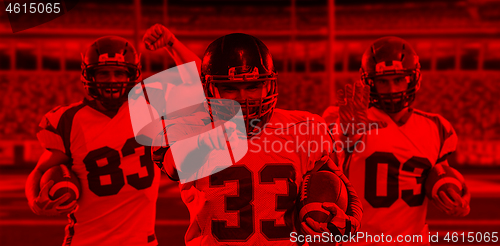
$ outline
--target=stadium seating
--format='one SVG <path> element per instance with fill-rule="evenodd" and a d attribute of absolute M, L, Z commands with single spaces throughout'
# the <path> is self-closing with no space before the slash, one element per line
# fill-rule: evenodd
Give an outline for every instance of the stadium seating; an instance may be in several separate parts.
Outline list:
<path fill-rule="evenodd" d="M 441 114 L 453 124 L 460 138 L 475 140 L 500 140 L 500 109 L 496 106 L 500 89 L 496 82 L 500 80 L 500 73 L 485 74 L 479 77 L 474 73 L 430 73 L 424 75 L 421 87 L 414 106 L 419 109 L 430 112 Z M 5 73 L 0 75 L 0 85 L 5 89 L 4 93 L 10 96 L 1 98 L 3 106 L 0 110 L 0 114 L 4 127 L 0 128 L 0 139 L 34 139 L 39 121 L 46 112 L 59 105 L 67 105 L 82 99 L 83 93 L 79 73 L 38 72 L 38 76 L 33 76 Z M 280 75 L 280 80 L 278 107 L 286 109 L 306 110 L 320 115 L 329 104 L 329 88 L 323 73 L 305 75 L 284 73 Z M 337 89 L 342 89 L 346 83 L 351 83 L 356 79 L 357 73 L 337 76 Z"/>
<path fill-rule="evenodd" d="M 4 89 L 4 94 L 10 96 L 2 97 L 2 106 L 0 110 L 0 117 L 3 126 L 0 130 L 0 139 L 18 140 L 35 139 L 39 123 L 44 114 L 59 105 L 68 105 L 82 99 L 83 97 L 81 82 L 79 84 L 79 73 L 70 73 L 64 74 L 51 72 L 53 73 L 38 73 L 37 76 L 32 76 L 16 74 L 0 74 L 0 83 Z"/>
<path fill-rule="evenodd" d="M 496 71 L 424 71 L 422 85 L 414 106 L 425 111 L 441 114 L 452 123 L 460 138 L 466 144 L 460 149 L 482 153 L 490 159 L 492 151 L 489 143 L 496 142 L 500 147 L 500 110 L 497 106 L 500 93 L 500 73 Z M 418 33 L 462 30 L 465 34 L 461 38 L 469 39 L 466 30 L 486 30 L 500 26 L 500 2 L 492 1 L 448 1 L 404 4 L 341 5 L 336 7 L 335 26 L 339 32 L 356 32 L 360 35 L 341 40 L 345 44 L 351 41 L 361 43 L 372 38 L 374 31 L 401 33 L 413 32 L 417 38 Z M 1 98 L 0 119 L 3 125 L 0 129 L 0 140 L 34 140 L 39 122 L 44 114 L 58 105 L 68 105 L 83 98 L 82 88 L 78 72 L 12 71 L 0 71 L 0 84 L 8 97 Z M 170 5 L 168 9 L 168 26 L 173 30 L 196 35 L 198 31 L 262 31 L 291 30 L 290 5 L 246 6 L 231 5 L 225 6 L 204 6 Z M 70 13 L 43 25 L 40 28 L 59 30 L 131 30 L 135 28 L 135 15 L 132 4 L 107 5 L 103 4 L 82 3 Z M 278 108 L 306 110 L 320 115 L 330 103 L 330 89 L 324 73 L 324 69 L 314 70 L 310 73 L 293 73 L 280 71 Z M 325 31 L 328 22 L 327 9 L 324 5 L 314 5 L 302 6 L 298 2 L 297 13 L 297 28 L 299 34 L 304 31 Z M 145 4 L 142 9 L 141 29 L 145 29 L 156 23 L 163 23 L 164 17 L 162 7 Z M 336 91 L 359 78 L 355 68 L 352 72 L 343 72 L 336 75 Z M 7 15 L 0 15 L 0 32 L 10 32 Z M 288 49 L 280 43 L 275 61 L 283 63 L 288 57 L 278 57 Z M 468 152 L 462 159 L 468 162 L 483 158 L 487 164 L 490 160 L 482 157 L 472 158 Z M 454 36 L 443 41 L 455 43 Z M 324 56 L 308 58 L 324 60 Z M 326 36 L 318 38 L 324 41 Z M 278 41 L 283 41 L 283 35 Z"/>

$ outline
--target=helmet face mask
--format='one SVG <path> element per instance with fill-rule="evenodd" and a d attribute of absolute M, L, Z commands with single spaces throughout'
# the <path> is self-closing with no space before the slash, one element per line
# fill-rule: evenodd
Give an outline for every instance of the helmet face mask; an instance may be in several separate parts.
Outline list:
<path fill-rule="evenodd" d="M 420 67 L 419 60 L 417 55 L 408 42 L 402 39 L 395 37 L 384 37 L 375 41 L 365 52 L 362 59 L 362 65 L 360 70 L 361 80 L 371 88 L 370 97 L 370 104 L 375 107 L 380 109 L 388 113 L 397 113 L 411 105 L 415 98 L 416 93 L 420 87 Z M 406 78 L 408 87 L 404 91 L 385 93 L 378 92 L 375 85 L 375 81 L 386 76 L 398 76 Z"/>
<path fill-rule="evenodd" d="M 208 47 L 203 59 L 202 68 L 202 79 L 204 86 L 205 93 L 209 103 L 211 115 L 220 119 L 229 120 L 237 114 L 240 108 L 245 121 L 246 131 L 248 136 L 252 136 L 258 133 L 258 127 L 263 127 L 270 119 L 276 105 L 278 92 L 277 85 L 277 75 L 273 66 L 271 56 L 267 48 L 261 41 L 254 37 L 249 35 L 236 33 L 224 36 L 216 40 Z M 228 94 L 223 91 L 225 87 L 229 86 L 238 87 L 245 89 L 245 85 L 253 86 L 262 88 L 265 92 L 256 97 L 242 98 L 234 98 L 222 97 Z"/>
<path fill-rule="evenodd" d="M 215 96 L 210 98 L 209 102 L 211 107 L 212 113 L 220 119 L 229 120 L 238 114 L 237 110 L 241 109 L 245 124 L 247 133 L 252 136 L 253 131 L 256 126 L 264 126 L 261 124 L 268 122 L 274 110 L 277 100 L 277 92 L 274 81 L 269 80 L 264 82 L 254 82 L 257 83 L 264 83 L 262 90 L 256 93 L 260 93 L 264 92 L 264 96 L 248 98 L 229 98 L 220 95 L 225 94 L 223 89 L 219 89 L 220 85 L 219 83 L 211 83 L 209 86 L 214 93 Z"/>
<path fill-rule="evenodd" d="M 81 79 L 85 90 L 88 96 L 96 100 L 107 110 L 118 110 L 122 104 L 127 101 L 128 93 L 141 79 L 139 56 L 135 50 L 129 42 L 122 38 L 114 36 L 108 36 L 97 39 L 82 56 L 82 74 Z M 99 81 L 96 77 L 96 72 L 100 70 L 113 70 L 116 69 L 123 69 L 127 71 L 127 81 Z"/>

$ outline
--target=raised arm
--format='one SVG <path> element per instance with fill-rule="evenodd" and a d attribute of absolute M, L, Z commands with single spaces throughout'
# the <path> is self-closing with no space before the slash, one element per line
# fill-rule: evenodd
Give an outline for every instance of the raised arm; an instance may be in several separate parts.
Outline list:
<path fill-rule="evenodd" d="M 201 70 L 201 59 L 176 38 L 170 30 L 164 26 L 160 24 L 155 24 L 147 30 L 143 38 L 146 48 L 153 51 L 164 48 L 171 56 L 174 60 L 177 65 L 181 65 L 195 60 L 199 74 Z"/>

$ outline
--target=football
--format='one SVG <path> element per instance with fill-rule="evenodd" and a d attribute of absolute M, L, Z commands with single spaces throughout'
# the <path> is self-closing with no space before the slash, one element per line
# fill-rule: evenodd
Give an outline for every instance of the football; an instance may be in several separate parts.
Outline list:
<path fill-rule="evenodd" d="M 438 195 L 440 191 L 444 191 L 448 195 L 448 188 L 454 189 L 457 193 L 461 195 L 463 186 L 464 180 L 463 176 L 456 170 L 446 165 L 437 164 L 430 170 L 429 174 L 425 183 L 426 196 L 430 199 L 432 199 Z M 451 196 L 447 196 L 452 200 Z"/>
<path fill-rule="evenodd" d="M 71 194 L 71 197 L 65 202 L 61 204 L 62 209 L 71 204 L 70 203 L 79 198 L 80 194 L 80 184 L 77 176 L 73 172 L 69 170 L 67 166 L 60 164 L 62 165 L 55 166 L 47 170 L 43 175 L 40 181 L 40 188 L 43 188 L 48 181 L 53 180 L 54 182 L 53 186 L 49 190 L 49 198 L 54 200 L 62 196 L 67 193 Z"/>
<path fill-rule="evenodd" d="M 300 221 L 304 221 L 309 217 L 318 222 L 326 222 L 332 219 L 331 213 L 322 207 L 322 203 L 327 202 L 335 203 L 341 209 L 345 212 L 348 205 L 348 194 L 344 183 L 338 176 L 331 172 L 327 171 L 318 171 L 318 172 L 307 174 L 302 182 L 299 206 L 299 217 Z"/>

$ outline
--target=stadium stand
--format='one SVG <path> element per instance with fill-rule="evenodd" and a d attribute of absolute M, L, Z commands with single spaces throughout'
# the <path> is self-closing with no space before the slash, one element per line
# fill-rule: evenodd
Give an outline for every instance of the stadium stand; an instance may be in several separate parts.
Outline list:
<path fill-rule="evenodd" d="M 79 74 L 45 73 L 37 73 L 37 76 L 14 74 L 9 75 L 5 74 L 0 75 L 0 84 L 4 87 L 4 92 L 9 97 L 2 97 L 2 106 L 0 110 L 0 118 L 3 126 L 0 130 L 0 139 L 19 140 L 27 140 L 34 139 L 38 130 L 38 125 L 43 115 L 52 109 L 59 105 L 68 105 L 83 98 L 82 86 L 79 82 Z"/>
<path fill-rule="evenodd" d="M 454 62 L 459 53 L 457 40 L 470 39 L 469 33 L 463 30 L 483 31 L 486 36 L 491 28 L 498 28 L 500 21 L 500 2 L 492 1 L 462 1 L 448 2 L 435 2 L 386 5 L 342 5 L 336 7 L 336 28 L 339 33 L 337 41 L 343 52 L 337 59 L 336 89 L 340 89 L 347 83 L 358 79 L 358 60 L 351 61 L 351 57 L 359 57 L 366 42 L 380 33 L 409 33 L 412 43 L 427 42 L 430 47 L 422 58 L 426 65 L 422 85 L 414 107 L 427 111 L 441 114 L 452 123 L 464 144 L 461 148 L 468 151 L 474 148 L 476 153 L 492 153 L 500 140 L 500 110 L 496 106 L 500 89 L 497 83 L 500 79 L 500 70 L 493 63 L 500 61 L 500 52 L 496 51 L 497 40 L 488 36 L 476 41 L 479 48 L 474 63 L 475 69 L 465 71 L 455 68 L 459 62 Z M 69 104 L 81 99 L 83 95 L 78 71 L 78 62 L 74 56 L 66 58 L 75 65 L 65 71 L 45 71 L 39 63 L 32 71 L 16 70 L 15 59 L 8 58 L 15 53 L 17 40 L 12 36 L 0 41 L 4 70 L 0 71 L 0 83 L 8 97 L 1 98 L 0 119 L 3 123 L 0 129 L 0 139 L 17 141 L 34 140 L 38 122 L 45 113 L 56 106 Z M 211 39 L 218 31 L 232 32 L 277 31 L 289 31 L 291 26 L 289 5 L 252 6 L 238 6 L 234 5 L 208 6 L 169 5 L 167 19 L 159 6 L 144 5 L 142 9 L 142 29 L 166 20 L 173 31 L 191 38 L 190 42 L 197 47 Z M 290 36 L 272 36 L 268 38 L 276 52 L 272 51 L 280 74 L 280 97 L 277 106 L 287 109 L 307 110 L 320 115 L 328 105 L 330 98 L 325 72 L 325 55 L 323 51 L 306 56 L 304 51 L 296 52 L 296 68 L 303 67 L 300 71 L 290 71 Z M 64 30 L 81 30 L 133 30 L 135 25 L 133 6 L 81 3 L 70 13 L 40 26 L 40 30 L 59 30 L 58 37 L 37 34 L 30 38 L 34 43 L 61 38 L 70 39 L 82 48 L 85 43 L 78 38 L 64 36 Z M 297 7 L 297 33 L 302 36 L 305 31 L 317 32 L 312 37 L 297 38 L 298 46 L 313 48 L 325 47 L 326 37 L 327 11 L 324 6 L 307 5 Z M 161 62 L 161 58 L 146 53 L 143 61 L 145 66 L 149 63 L 147 72 L 155 72 L 160 68 L 171 66 L 172 61 Z M 450 58 L 444 71 L 440 71 L 440 57 L 433 57 L 435 42 L 448 42 L 445 60 Z M 456 32 L 459 38 L 428 39 L 420 37 L 423 32 Z M 0 33 L 8 33 L 10 30 L 7 17 L 3 14 L 0 18 Z M 41 52 L 36 51 L 33 60 L 42 61 Z M 202 31 L 210 37 L 195 37 L 198 31 Z M 462 156 L 463 161 L 476 159 Z M 351 49 L 352 44 L 358 48 Z"/>
<path fill-rule="evenodd" d="M 449 73 L 424 74 L 422 85 L 416 100 L 415 107 L 422 110 L 441 114 L 453 124 L 460 137 L 476 140 L 500 140 L 500 110 L 496 105 L 497 96 L 500 92 L 500 87 L 495 85 L 500 78 L 500 74 L 479 76 L 469 73 L 461 73 L 457 74 Z M 0 129 L 1 139 L 33 139 L 37 129 L 37 125 L 43 115 L 53 108 L 59 105 L 68 105 L 83 98 L 82 88 L 78 73 L 39 72 L 36 76 L 3 73 L 0 77 L 0 83 L 9 97 L 3 97 L 0 112 L 0 117 L 4 123 L 4 127 Z M 320 115 L 330 101 L 327 87 L 323 73 L 306 75 L 296 74 L 284 74 L 279 77 L 282 85 L 279 89 L 280 95 L 278 106 L 287 109 L 307 110 Z M 354 73 L 347 77 L 341 77 L 337 82 L 337 88 L 341 89 L 347 82 L 352 83 L 356 77 Z"/>

